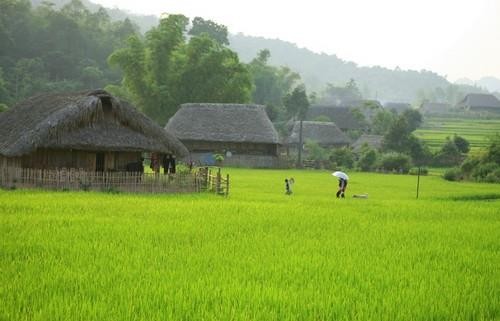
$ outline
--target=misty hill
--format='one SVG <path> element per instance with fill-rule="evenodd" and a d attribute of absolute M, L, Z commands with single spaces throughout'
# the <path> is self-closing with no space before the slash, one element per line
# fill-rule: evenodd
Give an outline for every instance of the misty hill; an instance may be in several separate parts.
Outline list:
<path fill-rule="evenodd" d="M 493 77 L 484 77 L 476 81 L 474 81 L 470 79 L 466 78 L 462 78 L 457 80 L 455 83 L 460 84 L 470 85 L 474 85 L 485 88 L 491 92 L 496 92 L 500 93 L 500 79 Z"/>
<path fill-rule="evenodd" d="M 319 54 L 304 48 L 299 48 L 295 44 L 277 39 L 268 39 L 237 34 L 230 36 L 230 47 L 237 52 L 243 61 L 250 61 L 262 49 L 269 49 L 271 53 L 270 64 L 284 65 L 300 73 L 303 79 L 310 89 L 317 91 L 323 89 L 326 83 L 332 83 L 336 85 L 342 85 L 348 82 L 350 78 L 355 79 L 365 98 L 393 101 L 413 102 L 418 90 L 431 90 L 437 87 L 445 87 L 451 84 L 445 78 L 433 72 L 427 71 L 416 71 L 396 69 L 392 70 L 381 67 L 361 67 L 352 62 L 342 60 L 335 55 Z"/>
<path fill-rule="evenodd" d="M 337 85 L 344 85 L 352 78 L 356 81 L 361 92 L 365 98 L 386 101 L 415 102 L 418 92 L 429 92 L 438 87 L 445 88 L 451 85 L 445 78 L 431 71 L 424 71 L 402 70 L 398 68 L 394 70 L 378 66 L 372 67 L 362 67 L 353 62 L 342 60 L 335 55 L 319 54 L 305 48 L 300 48 L 295 44 L 277 39 L 269 39 L 238 34 L 229 36 L 230 47 L 237 52 L 241 60 L 245 62 L 251 61 L 261 49 L 269 49 L 271 53 L 270 63 L 277 66 L 287 66 L 300 74 L 310 91 L 322 92 L 328 82 Z M 129 18 L 133 22 L 138 25 L 142 33 L 157 25 L 158 17 L 151 15 L 146 16 L 132 13 L 123 10 L 105 8 L 113 21 Z M 475 83 L 491 90 L 497 88 L 495 79 Z M 81 0 L 91 11 L 96 11 L 101 6 L 88 0 Z M 52 0 L 56 7 L 60 7 L 71 0 Z M 37 5 L 44 0 L 31 0 L 32 4 Z"/>

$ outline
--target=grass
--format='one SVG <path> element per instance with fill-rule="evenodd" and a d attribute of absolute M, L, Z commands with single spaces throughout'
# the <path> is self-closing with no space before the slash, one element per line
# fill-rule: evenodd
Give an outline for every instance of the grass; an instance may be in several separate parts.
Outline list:
<path fill-rule="evenodd" d="M 448 118 L 427 118 L 422 127 L 418 129 L 415 133 L 418 137 L 424 139 L 432 149 L 439 149 L 444 143 L 447 137 L 451 137 L 456 134 L 465 138 L 470 142 L 471 150 L 475 152 L 482 148 L 485 148 L 488 144 L 489 140 L 488 138 L 494 134 L 500 132 L 500 119 L 492 119 L 488 120 L 484 119 L 470 119 Z"/>
<path fill-rule="evenodd" d="M 500 316 L 500 206 L 498 185 L 447 182 L 436 176 L 423 177 L 421 181 L 421 199 L 415 200 L 415 176 L 352 173 L 347 193 L 369 193 L 369 199 L 335 199 L 336 181 L 328 172 L 228 169 L 232 182 L 231 196 L 227 199 L 211 195 L 165 195 L 161 196 L 80 192 L 0 191 L 0 320 L 498 320 Z M 294 196 L 284 196 L 284 177 L 295 177 Z M 489 200 L 471 201 L 474 196 Z"/>

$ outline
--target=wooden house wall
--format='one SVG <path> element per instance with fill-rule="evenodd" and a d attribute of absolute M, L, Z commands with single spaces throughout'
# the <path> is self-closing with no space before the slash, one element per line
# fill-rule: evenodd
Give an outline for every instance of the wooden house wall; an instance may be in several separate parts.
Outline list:
<path fill-rule="evenodd" d="M 72 168 L 83 169 L 89 171 L 96 171 L 96 156 L 97 152 L 85 151 L 40 149 L 35 152 L 28 155 L 23 156 L 21 164 L 22 168 L 46 169 L 67 168 Z M 104 169 L 107 171 L 124 171 L 128 163 L 139 161 L 142 153 L 138 152 L 104 152 Z"/>
<path fill-rule="evenodd" d="M 207 152 L 218 153 L 226 151 L 230 151 L 234 154 L 259 155 L 264 155 L 277 156 L 278 146 L 277 144 L 249 143 L 220 142 L 192 141 L 183 141 L 183 142 L 190 152 L 195 152 L 200 153 Z"/>
<path fill-rule="evenodd" d="M 0 168 L 15 167 L 21 167 L 21 159 L 18 157 L 7 157 L 0 155 Z"/>

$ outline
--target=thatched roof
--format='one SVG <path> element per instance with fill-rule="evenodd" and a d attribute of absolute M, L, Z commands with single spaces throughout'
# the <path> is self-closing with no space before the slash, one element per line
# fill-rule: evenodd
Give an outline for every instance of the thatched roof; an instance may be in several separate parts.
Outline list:
<path fill-rule="evenodd" d="M 411 105 L 412 104 L 406 103 L 392 102 L 388 102 L 384 104 L 384 108 L 387 110 L 392 111 L 399 113 L 403 112 L 412 108 Z"/>
<path fill-rule="evenodd" d="M 310 140 L 316 142 L 321 145 L 347 145 L 350 143 L 350 139 L 339 129 L 335 123 L 331 122 L 303 121 L 303 142 Z M 287 140 L 288 144 L 298 144 L 300 140 L 299 141 L 300 125 L 300 121 L 295 121 L 290 135 Z"/>
<path fill-rule="evenodd" d="M 420 108 L 422 113 L 442 113 L 447 112 L 451 109 L 451 105 L 446 103 L 438 103 L 428 102 L 424 102 L 421 106 Z"/>
<path fill-rule="evenodd" d="M 372 148 L 377 150 L 381 148 L 383 139 L 383 136 L 377 135 L 361 135 L 352 145 L 352 147 L 354 152 L 358 152 L 361 150 L 362 146 L 366 144 L 367 145 Z"/>
<path fill-rule="evenodd" d="M 339 128 L 343 130 L 362 129 L 364 128 L 363 122 L 359 120 L 354 113 L 352 108 L 344 107 L 340 107 L 324 105 L 315 105 L 310 107 L 307 113 L 306 118 L 308 120 L 314 120 L 321 116 L 326 116 L 330 121 L 335 123 Z"/>
<path fill-rule="evenodd" d="M 86 150 L 93 151 L 131 151 L 144 152 L 151 151 L 175 154 L 181 156 L 187 155 L 188 151 L 180 141 L 167 132 L 129 104 L 114 97 L 102 90 L 74 93 L 44 94 L 33 97 L 19 103 L 8 110 L 0 114 L 0 154 L 11 157 L 28 154 L 39 148 Z"/>
<path fill-rule="evenodd" d="M 255 105 L 233 104 L 183 104 L 177 112 L 168 122 L 165 128 L 182 141 L 230 142 L 243 143 L 252 143 L 279 144 L 279 139 L 278 134 L 267 115 L 263 106 Z"/>
<path fill-rule="evenodd" d="M 489 94 L 468 94 L 457 106 L 462 107 L 473 109 L 477 108 L 494 109 L 500 109 L 500 100 L 493 95 Z"/>

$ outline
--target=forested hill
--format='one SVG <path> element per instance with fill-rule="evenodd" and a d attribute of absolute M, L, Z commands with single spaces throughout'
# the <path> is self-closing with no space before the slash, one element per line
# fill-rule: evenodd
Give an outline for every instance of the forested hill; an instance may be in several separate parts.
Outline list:
<path fill-rule="evenodd" d="M 237 34 L 230 36 L 230 47 L 237 52 L 243 61 L 248 61 L 255 57 L 258 51 L 265 48 L 271 51 L 270 64 L 285 65 L 300 73 L 305 82 L 310 89 L 318 91 L 325 87 L 325 83 L 344 84 L 351 78 L 355 79 L 364 97 L 384 100 L 405 101 L 411 102 L 416 96 L 418 90 L 430 91 L 437 87 L 446 87 L 450 84 L 446 79 L 431 71 L 420 71 L 392 70 L 380 67 L 360 67 L 354 63 L 342 60 L 334 55 L 318 54 L 304 48 L 299 48 L 295 44 L 277 39 L 268 39 Z"/>
<path fill-rule="evenodd" d="M 132 13 L 122 10 L 115 8 L 105 8 L 112 21 L 118 21 L 123 20 L 127 18 L 129 19 L 140 28 L 141 32 L 144 33 L 152 28 L 158 24 L 158 18 L 153 15 L 141 15 Z M 97 11 L 101 6 L 90 1 L 86 0 L 80 0 L 84 5 L 88 9 L 93 12 Z M 70 2 L 72 0 L 50 0 L 49 2 L 54 4 L 55 8 L 60 8 Z M 44 0 L 31 0 L 31 4 L 35 7 L 46 1 Z"/>

